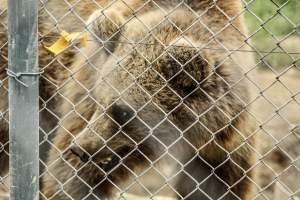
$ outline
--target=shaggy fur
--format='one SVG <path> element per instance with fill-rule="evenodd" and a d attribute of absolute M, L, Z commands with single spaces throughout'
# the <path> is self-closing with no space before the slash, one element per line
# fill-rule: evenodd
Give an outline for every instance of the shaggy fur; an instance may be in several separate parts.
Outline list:
<path fill-rule="evenodd" d="M 126 188 L 132 177 L 153 165 L 163 172 L 165 168 L 170 169 L 169 182 L 176 192 L 177 198 L 196 199 L 205 199 L 209 196 L 214 199 L 249 199 L 253 188 L 251 180 L 255 177 L 251 168 L 255 162 L 255 157 L 252 149 L 255 145 L 255 138 L 250 136 L 253 130 L 253 123 L 244 108 L 251 98 L 243 73 L 249 64 L 250 57 L 241 58 L 239 54 L 229 54 L 225 51 L 217 51 L 213 49 L 242 48 L 246 34 L 242 17 L 235 17 L 229 22 L 230 17 L 237 16 L 241 10 L 240 1 L 219 1 L 215 4 L 211 1 L 189 1 L 191 7 L 200 15 L 200 19 L 183 5 L 172 10 L 178 2 L 174 1 L 159 1 L 160 7 L 170 13 L 166 19 L 163 12 L 154 5 L 149 4 L 137 13 L 131 13 L 144 5 L 145 1 L 128 1 L 129 7 L 121 3 L 112 4 L 103 14 L 99 11 L 94 12 L 88 20 L 93 36 L 100 38 L 104 44 L 91 41 L 81 52 L 89 57 L 89 64 L 79 56 L 70 70 L 77 72 L 64 86 L 62 94 L 69 99 L 63 103 L 59 109 L 64 115 L 53 143 L 57 147 L 50 150 L 48 162 L 48 172 L 42 177 L 42 194 L 47 198 L 66 199 L 70 196 L 74 199 L 93 198 L 93 194 L 102 199 L 112 198 L 117 190 Z M 176 160 L 167 156 L 161 157 L 167 150 Z M 208 45 L 200 50 L 195 48 Z M 112 45 L 111 41 L 119 41 Z M 138 45 L 131 43 L 143 43 Z"/>
<path fill-rule="evenodd" d="M 45 103 L 40 105 L 59 114 L 60 120 L 47 161 L 47 172 L 42 176 L 41 187 L 41 200 L 45 197 L 57 200 L 74 199 L 94 199 L 93 195 L 103 199 L 113 197 L 117 190 L 126 188 L 134 176 L 139 174 L 153 165 L 168 177 L 169 185 L 173 187 L 177 198 L 196 199 L 220 198 L 229 200 L 238 199 L 249 199 L 253 190 L 251 179 L 255 178 L 251 168 L 255 162 L 255 157 L 252 149 L 255 145 L 255 139 L 252 135 L 253 123 L 244 108 L 251 99 L 243 74 L 252 63 L 251 55 L 227 52 L 226 49 L 245 48 L 246 32 L 242 16 L 237 17 L 241 11 L 241 2 L 237 0 L 220 0 L 216 3 L 211 0 L 189 0 L 185 1 L 200 17 L 182 5 L 177 7 L 179 0 L 168 0 L 157 1 L 159 8 L 154 3 L 140 0 L 117 1 L 105 9 L 104 13 L 96 11 L 97 7 L 94 1 L 68 1 L 74 6 L 72 11 L 64 1 L 49 0 L 44 7 L 59 20 L 58 28 L 45 9 L 40 11 L 39 29 L 42 35 L 52 36 L 41 39 L 39 56 L 41 68 L 46 70 L 40 82 L 41 96 Z M 76 15 L 88 21 L 91 38 L 97 37 L 106 42 L 100 43 L 91 40 L 76 56 L 71 48 L 56 57 L 46 50 L 43 44 L 49 45 L 57 39 L 60 30 L 75 31 L 84 31 L 84 23 Z M 57 121 L 47 112 L 41 115 L 41 124 L 52 130 Z M 0 117 L 0 142 L 7 144 L 7 122 Z M 0 66 L 0 77 L 4 80 L 5 72 L 7 49 L 2 47 Z M 0 100 L 1 111 L 7 109 L 7 93 L 0 93 L 6 96 Z M 6 41 L 6 35 L 0 35 L 0 46 Z M 111 1 L 99 0 L 99 5 L 106 5 Z M 62 97 L 57 107 L 60 95 L 55 95 L 58 87 Z M 162 9 L 169 13 L 166 18 Z M 160 157 L 167 152 L 171 155 Z M 213 49 L 225 49 L 220 52 Z M 68 17 L 61 17 L 68 12 Z M 139 45 L 129 43 L 139 43 L 143 43 Z"/>
<path fill-rule="evenodd" d="M 7 103 L 8 93 L 7 89 L 8 85 L 8 82 L 6 78 L 6 74 L 5 69 L 7 66 L 7 45 L 5 45 L 6 39 L 6 34 L 2 32 L 1 31 L 2 30 L 4 30 L 4 24 L 3 26 L 0 22 L 0 177 L 6 174 L 8 170 L 8 156 L 6 152 L 5 154 L 5 150 L 8 150 L 8 113 L 7 115 L 8 109 L 8 101 Z"/>

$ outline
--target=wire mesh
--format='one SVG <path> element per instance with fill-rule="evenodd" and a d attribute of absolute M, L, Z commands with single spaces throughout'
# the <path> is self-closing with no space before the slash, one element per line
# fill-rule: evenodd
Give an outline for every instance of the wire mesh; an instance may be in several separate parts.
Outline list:
<path fill-rule="evenodd" d="M 300 5 L 299 0 L 206 0 L 200 1 L 188 0 L 40 0 L 39 21 L 39 56 L 40 84 L 40 199 L 58 200 L 67 199 L 168 199 L 300 199 L 300 140 L 299 136 L 300 112 L 299 86 L 300 82 L 299 63 L 300 50 L 299 15 L 295 14 Z M 0 0 L 0 144 L 0 191 L 0 198 L 8 198 L 7 193 L 9 189 L 8 173 L 1 159 L 8 159 L 8 137 L 3 137 L 8 133 L 7 72 L 6 0 Z M 64 41 L 58 52 L 51 52 L 48 48 L 60 39 Z M 61 35 L 62 30 L 71 33 L 79 33 L 76 38 L 69 39 Z M 85 32 L 89 38 L 82 39 Z"/>
<path fill-rule="evenodd" d="M 8 191 L 9 186 L 8 179 L 8 166 L 9 152 L 8 145 L 9 147 L 8 138 L 8 120 L 9 122 L 8 115 L 8 79 L 5 73 L 5 69 L 8 67 L 7 64 L 8 57 L 7 52 L 7 37 L 6 33 L 7 27 L 6 21 L 1 19 L 6 19 L 7 12 L 6 7 L 1 1 L 0 12 L 0 19 L 1 17 L 0 26 L 0 31 L 1 29 L 0 38 L 0 94 L 0 149 L 0 165 L 1 169 L 0 174 L 0 199 L 8 198 Z"/>

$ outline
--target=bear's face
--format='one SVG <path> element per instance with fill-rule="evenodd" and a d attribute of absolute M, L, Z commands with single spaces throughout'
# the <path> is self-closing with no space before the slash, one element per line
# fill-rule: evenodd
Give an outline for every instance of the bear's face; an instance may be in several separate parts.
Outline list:
<path fill-rule="evenodd" d="M 164 114 L 151 102 L 136 111 L 128 104 L 121 100 L 113 102 L 104 112 L 97 110 L 95 113 L 88 126 L 80 133 L 74 139 L 70 149 L 73 154 L 80 159 L 82 163 L 89 163 L 91 162 L 98 165 L 102 170 L 106 171 L 110 170 L 117 165 L 120 161 L 133 154 L 137 154 L 148 159 L 153 160 L 157 159 L 166 149 L 173 142 L 180 137 L 179 131 L 166 119 L 164 119 Z M 157 146 L 155 149 L 148 149 L 149 144 Z"/>
<path fill-rule="evenodd" d="M 247 88 L 243 83 L 230 87 L 238 81 L 241 74 L 240 70 L 231 60 L 223 61 L 224 52 L 199 48 L 203 41 L 196 41 L 192 34 L 197 29 L 200 33 L 205 32 L 198 26 L 182 35 L 172 23 L 159 23 L 162 18 L 151 19 L 147 16 L 150 25 L 159 25 L 149 33 L 145 26 L 138 26 L 133 22 L 128 23 L 123 29 L 118 40 L 107 59 L 103 63 L 103 58 L 96 60 L 95 65 L 98 69 L 100 75 L 92 92 L 93 97 L 97 102 L 98 107 L 86 127 L 75 137 L 71 152 L 80 159 L 82 163 L 93 162 L 105 171 L 111 170 L 128 158 L 139 157 L 154 161 L 166 152 L 171 154 L 179 160 L 183 159 L 188 160 L 190 155 L 211 141 L 213 137 L 224 137 L 221 133 L 243 109 L 243 99 L 247 98 Z M 180 19 L 176 18 L 176 13 L 171 18 L 180 25 Z M 185 23 L 190 23 L 188 19 Z"/>

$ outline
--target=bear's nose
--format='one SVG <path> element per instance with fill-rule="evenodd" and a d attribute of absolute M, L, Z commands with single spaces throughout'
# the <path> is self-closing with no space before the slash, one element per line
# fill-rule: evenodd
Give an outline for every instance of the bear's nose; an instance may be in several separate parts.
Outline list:
<path fill-rule="evenodd" d="M 89 158 L 89 155 L 79 146 L 75 144 L 72 144 L 70 148 L 71 152 L 80 158 L 82 162 L 88 162 Z"/>

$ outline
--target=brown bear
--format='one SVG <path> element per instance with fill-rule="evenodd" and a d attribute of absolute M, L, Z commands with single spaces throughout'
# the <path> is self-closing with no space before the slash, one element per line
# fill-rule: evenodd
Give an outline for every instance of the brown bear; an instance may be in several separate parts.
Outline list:
<path fill-rule="evenodd" d="M 254 166 L 256 162 L 254 124 L 247 111 L 251 97 L 246 74 L 252 63 L 251 54 L 242 54 L 232 50 L 247 50 L 247 34 L 241 14 L 242 6 L 240 0 L 226 0 L 154 1 L 129 0 L 127 1 L 114 1 L 105 8 L 94 12 L 86 22 L 90 37 L 88 44 L 80 50 L 69 69 L 72 73 L 72 77 L 66 80 L 60 91 L 65 100 L 57 108 L 60 113 L 61 119 L 49 153 L 46 170 L 42 175 L 41 192 L 41 199 L 111 199 L 118 193 L 129 190 L 133 182 L 151 168 L 155 168 L 161 175 L 164 184 L 172 189 L 177 199 L 251 199 L 255 180 Z M 159 191 L 150 191 L 153 195 Z"/>

